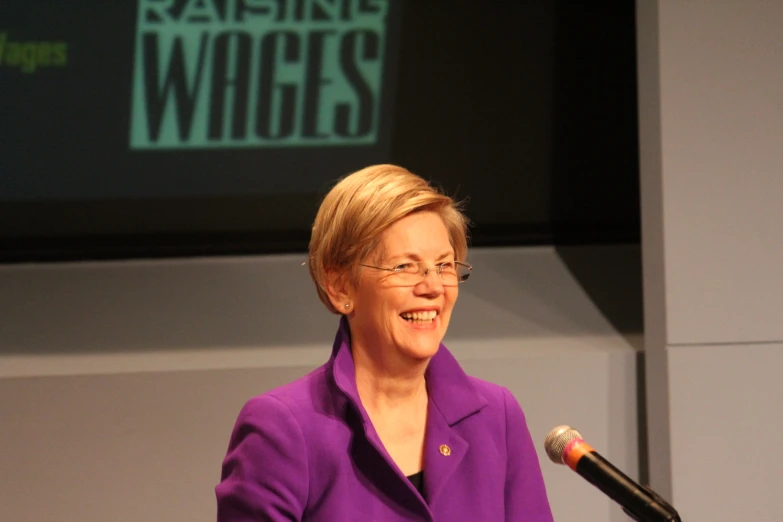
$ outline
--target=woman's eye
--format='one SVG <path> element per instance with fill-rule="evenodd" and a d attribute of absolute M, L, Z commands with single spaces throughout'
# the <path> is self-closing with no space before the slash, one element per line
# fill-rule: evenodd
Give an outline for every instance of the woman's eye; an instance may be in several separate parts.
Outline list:
<path fill-rule="evenodd" d="M 400 264 L 395 266 L 393 269 L 396 272 L 401 272 L 410 270 L 411 265 L 410 263 L 406 263 L 404 264 Z"/>

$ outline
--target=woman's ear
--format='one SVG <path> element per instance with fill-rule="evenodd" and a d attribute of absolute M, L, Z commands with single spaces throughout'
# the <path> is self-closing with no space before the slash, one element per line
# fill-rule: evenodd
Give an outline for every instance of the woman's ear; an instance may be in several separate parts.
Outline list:
<path fill-rule="evenodd" d="M 349 270 L 326 269 L 326 291 L 332 305 L 339 313 L 347 314 L 352 310 L 353 302 L 352 304 L 353 286 L 351 280 L 351 276 Z"/>

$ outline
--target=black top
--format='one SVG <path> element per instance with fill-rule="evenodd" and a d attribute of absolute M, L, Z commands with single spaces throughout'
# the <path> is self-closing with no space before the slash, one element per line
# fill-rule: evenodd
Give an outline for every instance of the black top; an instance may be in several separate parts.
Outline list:
<path fill-rule="evenodd" d="M 423 497 L 423 470 L 407 477 L 412 484 L 419 492 Z"/>

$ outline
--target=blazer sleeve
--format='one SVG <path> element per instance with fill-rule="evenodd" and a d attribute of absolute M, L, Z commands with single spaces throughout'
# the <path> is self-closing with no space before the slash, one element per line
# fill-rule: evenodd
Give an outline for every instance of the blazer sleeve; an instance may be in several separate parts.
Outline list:
<path fill-rule="evenodd" d="M 509 390 L 503 387 L 506 415 L 506 424 L 507 462 L 505 492 L 506 520 L 517 522 L 553 522 L 553 518 L 548 500 L 537 454 L 522 409 Z"/>
<path fill-rule="evenodd" d="M 286 522 L 302 520 L 307 501 L 309 486 L 309 475 L 306 444 L 301 428 L 288 407 L 275 396 L 263 395 L 250 400 L 242 409 L 236 422 L 222 468 L 221 482 L 216 486 L 217 522 L 248 522 L 253 521 Z"/>

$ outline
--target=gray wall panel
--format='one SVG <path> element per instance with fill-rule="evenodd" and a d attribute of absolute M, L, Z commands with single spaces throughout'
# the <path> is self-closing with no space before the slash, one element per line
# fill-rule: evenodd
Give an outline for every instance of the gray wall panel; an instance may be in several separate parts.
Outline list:
<path fill-rule="evenodd" d="M 238 408 L 250 397 L 298 377 L 327 359 L 337 321 L 318 302 L 300 255 L 244 258 L 16 266 L 0 267 L 0 459 L 2 520 L 26 521 L 55 520 L 104 521 L 173 520 L 214 521 L 214 486 Z M 600 452 L 633 475 L 636 471 L 636 355 L 631 343 L 613 329 L 551 248 L 477 249 L 470 253 L 477 272 L 463 288 L 446 343 L 470 373 L 507 386 L 526 410 L 557 519 L 588 522 L 625 520 L 625 516 L 600 493 L 569 470 L 544 460 L 542 441 L 554 424 L 574 423 Z"/>
<path fill-rule="evenodd" d="M 783 343 L 751 346 L 745 345 L 697 346 L 673 350 L 670 355 L 670 379 L 672 396 L 677 398 L 672 404 L 672 419 L 673 483 L 679 508 L 684 520 L 737 521 L 741 520 L 772 521 L 780 520 L 779 507 L 780 478 L 779 471 L 783 465 L 783 454 L 777 450 L 776 438 L 783 430 L 781 371 L 783 367 Z"/>
<path fill-rule="evenodd" d="M 783 48 L 780 30 L 783 25 L 783 3 L 770 1 L 692 0 L 685 2 L 660 1 L 660 90 L 663 154 L 667 319 L 669 344 L 739 343 L 783 339 L 783 323 L 780 311 L 783 307 L 783 234 L 783 154 L 780 149 L 783 132 L 783 67 L 779 66 Z"/>
<path fill-rule="evenodd" d="M 653 486 L 668 494 L 685 520 L 737 521 L 746 520 L 772 521 L 781 519 L 774 488 L 780 481 L 772 474 L 781 461 L 764 441 L 764 429 L 774 433 L 780 428 L 779 398 L 783 396 L 783 382 L 777 376 L 782 362 L 783 321 L 783 247 L 780 230 L 783 222 L 783 154 L 779 151 L 783 130 L 783 68 L 779 67 L 782 50 L 783 3 L 770 1 L 702 0 L 687 1 L 643 0 L 637 1 L 640 85 L 640 132 L 645 283 L 645 337 L 650 465 Z"/>

